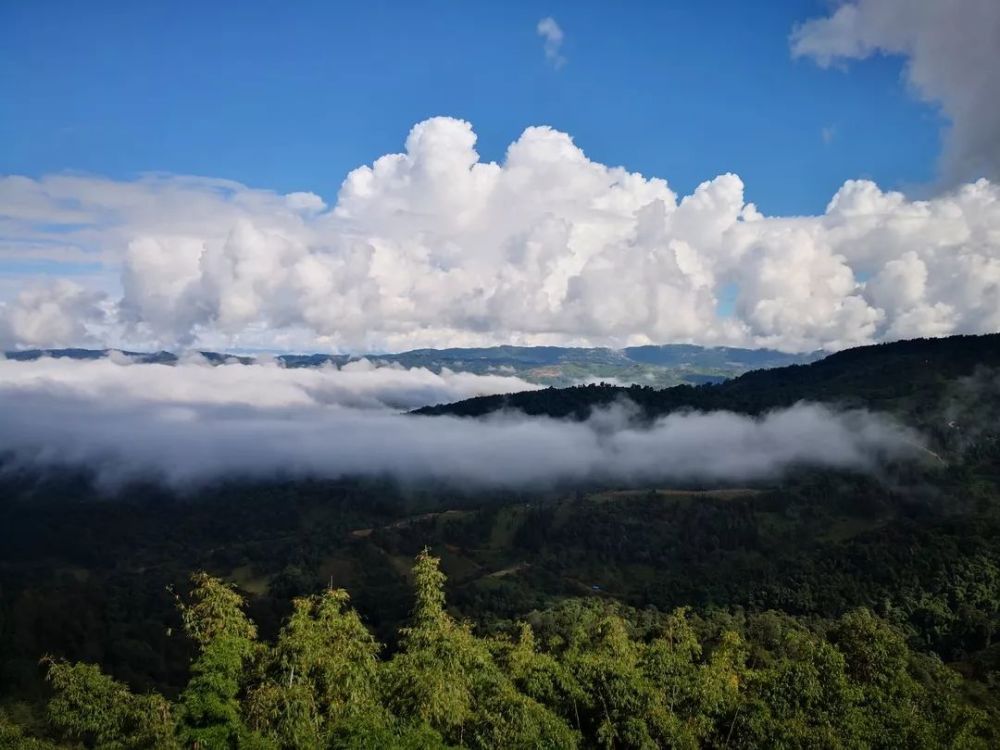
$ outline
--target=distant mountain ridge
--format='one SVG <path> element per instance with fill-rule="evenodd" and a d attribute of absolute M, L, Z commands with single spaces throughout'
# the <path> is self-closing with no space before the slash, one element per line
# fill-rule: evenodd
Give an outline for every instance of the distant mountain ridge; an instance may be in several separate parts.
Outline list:
<path fill-rule="evenodd" d="M 496 374 L 516 376 L 528 381 L 544 385 L 564 386 L 601 380 L 617 383 L 639 383 L 662 387 L 684 383 L 695 384 L 723 381 L 751 370 L 811 362 L 823 356 L 823 352 L 792 354 L 766 349 L 747 349 L 731 347 L 704 347 L 686 344 L 670 344 L 658 346 L 640 346 L 621 349 L 542 346 L 533 347 L 505 346 L 473 348 L 419 349 L 399 353 L 364 355 L 328 354 L 282 354 L 275 357 L 287 367 L 315 367 L 327 364 L 342 366 L 352 361 L 363 359 L 379 364 L 420 367 L 439 372 L 444 368 L 480 374 Z M 39 349 L 7 352 L 6 356 L 13 360 L 30 361 L 45 356 L 90 360 L 101 358 L 116 350 L 68 349 Z M 121 351 L 139 363 L 175 364 L 181 359 L 177 354 L 168 351 L 150 352 Z M 251 365 L 256 357 L 207 351 L 201 351 L 201 356 L 218 365 L 229 360 Z"/>
<path fill-rule="evenodd" d="M 717 384 L 683 384 L 666 388 L 594 384 L 473 398 L 450 404 L 423 407 L 414 414 L 480 417 L 503 409 L 517 410 L 529 415 L 585 420 L 593 409 L 627 399 L 635 403 L 646 417 L 652 418 L 682 409 L 727 410 L 754 415 L 805 400 L 894 412 L 906 416 L 911 423 L 925 425 L 951 421 L 945 411 L 963 415 L 963 419 L 1000 424 L 1000 333 L 975 336 L 963 335 L 931 339 L 916 339 L 847 349 L 806 364 L 754 370 Z M 970 381 L 962 388 L 959 382 L 979 374 L 984 376 L 980 386 Z"/>

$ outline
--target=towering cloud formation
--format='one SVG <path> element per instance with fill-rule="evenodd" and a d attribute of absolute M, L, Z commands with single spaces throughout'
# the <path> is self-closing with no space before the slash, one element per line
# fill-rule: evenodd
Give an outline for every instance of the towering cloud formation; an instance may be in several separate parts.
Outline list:
<path fill-rule="evenodd" d="M 947 135 L 943 165 L 946 179 L 953 183 L 979 177 L 1000 178 L 1000 4 L 994 0 L 856 0 L 840 5 L 832 15 L 805 23 L 792 34 L 793 55 L 813 57 L 820 65 L 827 66 L 840 60 L 863 59 L 879 53 L 906 56 L 906 76 L 914 91 L 924 100 L 940 104 L 953 126 Z"/>
<path fill-rule="evenodd" d="M 31 346 L 63 346 L 81 343 L 90 340 L 88 325 L 102 323 L 106 312 L 102 309 L 103 293 L 89 291 L 78 284 L 67 280 L 60 280 L 48 285 L 34 285 L 21 291 L 15 299 L 1 308 L 3 315 L 0 319 L 0 346 L 23 344 Z"/>
<path fill-rule="evenodd" d="M 849 181 L 835 194 L 823 216 L 767 218 L 745 199 L 743 182 L 734 174 L 719 175 L 680 199 L 664 181 L 590 161 L 567 134 L 545 127 L 530 127 L 510 146 L 502 163 L 480 161 L 470 123 L 441 116 L 414 126 L 403 153 L 387 155 L 348 174 L 331 209 L 313 194 L 280 195 L 224 181 L 154 176 L 130 183 L 71 177 L 0 180 L 0 208 L 11 248 L 40 257 L 94 259 L 120 271 L 121 295 L 108 317 L 98 313 L 98 299 L 34 296 L 7 304 L 8 334 L 30 344 L 44 343 L 35 319 L 74 317 L 81 329 L 58 327 L 59 340 L 86 329 L 97 338 L 136 345 L 340 347 L 357 350 L 496 343 L 586 343 L 612 345 L 689 341 L 705 344 L 764 345 L 790 350 L 833 349 L 887 338 L 1000 330 L 1000 187 L 983 179 L 928 201 L 913 201 L 864 181 Z"/>

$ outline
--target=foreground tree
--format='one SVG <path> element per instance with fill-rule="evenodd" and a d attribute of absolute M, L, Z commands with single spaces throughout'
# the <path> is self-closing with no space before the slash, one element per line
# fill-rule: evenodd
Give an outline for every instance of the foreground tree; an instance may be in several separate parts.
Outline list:
<path fill-rule="evenodd" d="M 190 603 L 180 605 L 185 631 L 198 645 L 200 652 L 191 667 L 192 677 L 180 697 L 178 737 L 186 747 L 221 749 L 263 745 L 249 730 L 242 715 L 240 695 L 249 661 L 261 653 L 262 647 L 256 641 L 256 628 L 243 612 L 244 599 L 230 586 L 204 573 L 193 576 L 194 587 Z"/>
<path fill-rule="evenodd" d="M 476 638 L 468 625 L 457 623 L 444 609 L 444 576 L 439 567 L 439 561 L 425 550 L 417 557 L 414 572 L 416 600 L 412 625 L 402 631 L 402 650 L 387 665 L 387 697 L 390 710 L 406 720 L 428 725 L 453 744 L 480 748 L 571 748 L 577 745 L 577 736 L 557 715 L 532 698 L 520 692 L 495 661 L 488 642 Z"/>
<path fill-rule="evenodd" d="M 21 726 L 8 717 L 5 712 L 0 711 L 0 748 L 7 750 L 57 750 L 58 746 L 45 740 L 27 736 Z"/>
<path fill-rule="evenodd" d="M 247 707 L 250 725 L 280 748 L 319 748 L 327 746 L 333 733 L 348 726 L 352 733 L 376 733 L 388 729 L 391 723 L 389 715 L 380 703 L 378 654 L 380 646 L 365 627 L 357 613 L 348 607 L 349 597 L 345 591 L 327 590 L 321 595 L 297 599 L 293 603 L 293 610 L 274 647 L 262 658 L 260 682 L 250 690 Z"/>
<path fill-rule="evenodd" d="M 598 599 L 567 601 L 532 618 L 539 628 L 516 622 L 501 634 L 485 639 L 447 612 L 440 563 L 426 551 L 417 556 L 413 571 L 415 602 L 410 623 L 401 632 L 399 650 L 387 660 L 343 591 L 331 590 L 297 600 L 274 643 L 258 641 L 256 628 L 243 612 L 243 598 L 231 587 L 205 574 L 196 574 L 189 600 L 180 604 L 185 630 L 197 647 L 189 682 L 174 705 L 159 695 L 138 695 L 91 665 L 49 661 L 48 675 L 53 694 L 47 713 L 56 745 L 23 730 L 0 713 L 0 747 L 31 750 L 65 747 L 107 750 L 224 750 L 520 748 L 810 748 L 985 748 L 998 746 L 997 717 L 966 702 L 958 675 L 935 658 L 911 652 L 900 632 L 865 609 L 810 626 L 781 613 L 701 619 L 684 608 L 667 615 L 630 610 Z"/>
<path fill-rule="evenodd" d="M 135 695 L 124 685 L 101 673 L 99 669 L 92 665 L 50 661 L 48 672 L 48 678 L 54 690 L 54 696 L 48 706 L 49 719 L 61 736 L 99 750 L 166 750 L 179 747 L 174 737 L 175 723 L 170 703 L 158 695 Z"/>

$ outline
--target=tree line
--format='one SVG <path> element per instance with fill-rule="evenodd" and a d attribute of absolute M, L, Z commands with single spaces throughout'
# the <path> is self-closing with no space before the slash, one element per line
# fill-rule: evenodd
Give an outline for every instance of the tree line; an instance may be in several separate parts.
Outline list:
<path fill-rule="evenodd" d="M 92 748 L 103 750 L 163 749 L 482 748 L 986 748 L 1000 744 L 998 714 L 986 704 L 978 707 L 963 694 L 961 677 L 934 656 L 910 651 L 902 634 L 867 609 L 853 610 L 834 620 L 805 620 L 770 611 L 747 619 L 724 613 L 706 620 L 682 607 L 669 613 L 633 610 L 599 599 L 569 600 L 483 635 L 448 612 L 439 560 L 426 550 L 417 555 L 412 572 L 414 606 L 393 653 L 388 654 L 352 607 L 347 592 L 334 588 L 296 599 L 276 639 L 262 640 L 238 590 L 204 572 L 193 575 L 190 593 L 177 599 L 185 636 L 195 644 L 188 682 L 176 696 L 134 692 L 92 664 L 45 660 L 51 695 L 42 720 L 21 722 L 0 713 L 0 747 L 21 750 Z"/>

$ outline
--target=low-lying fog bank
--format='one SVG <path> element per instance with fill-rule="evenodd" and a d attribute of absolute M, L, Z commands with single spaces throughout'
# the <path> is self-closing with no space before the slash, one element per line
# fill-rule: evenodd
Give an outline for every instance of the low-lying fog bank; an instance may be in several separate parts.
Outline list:
<path fill-rule="evenodd" d="M 799 404 L 756 419 L 728 412 L 673 414 L 645 427 L 633 423 L 626 404 L 599 412 L 586 421 L 577 423 L 506 413 L 485 420 L 407 416 L 398 412 L 421 405 L 535 387 L 516 378 L 373 366 L 362 361 L 341 368 L 285 369 L 273 364 L 208 366 L 196 359 L 173 366 L 135 364 L 116 356 L 91 362 L 45 359 L 29 362 L 0 361 L 0 450 L 19 464 L 37 468 L 75 466 L 92 467 L 106 484 L 156 476 L 176 486 L 227 478 L 387 476 L 402 480 L 445 480 L 471 485 L 510 487 L 565 481 L 753 480 L 776 476 L 794 466 L 871 469 L 883 461 L 921 452 L 919 435 L 881 415 L 860 411 L 838 412 L 818 404 Z"/>

